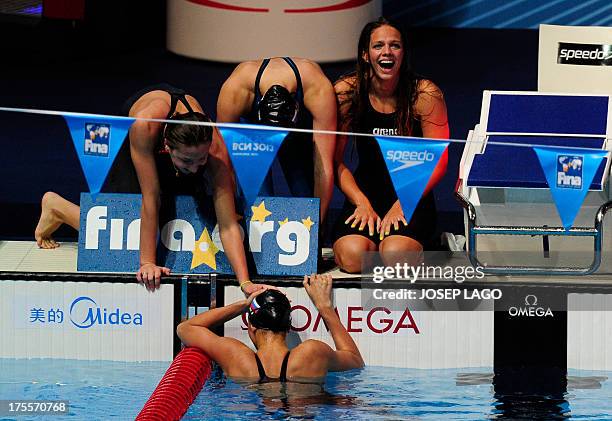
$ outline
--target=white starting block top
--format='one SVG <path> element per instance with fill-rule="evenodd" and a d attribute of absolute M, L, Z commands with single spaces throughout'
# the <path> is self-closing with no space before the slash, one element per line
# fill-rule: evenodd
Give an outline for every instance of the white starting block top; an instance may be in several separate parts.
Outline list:
<path fill-rule="evenodd" d="M 530 145 L 566 147 L 571 148 L 588 148 L 612 151 L 612 97 L 605 95 L 554 94 L 548 93 L 511 91 L 484 91 L 480 122 L 470 134 L 461 163 L 460 175 L 464 182 L 464 187 L 521 188 L 548 188 L 546 180 L 536 155 Z M 610 159 L 605 159 L 598 169 L 589 190 L 602 190 L 610 172 Z"/>

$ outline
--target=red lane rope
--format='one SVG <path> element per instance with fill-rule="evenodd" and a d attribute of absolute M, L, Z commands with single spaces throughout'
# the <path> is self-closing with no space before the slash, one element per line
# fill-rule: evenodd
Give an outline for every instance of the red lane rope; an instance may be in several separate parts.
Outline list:
<path fill-rule="evenodd" d="M 163 420 L 180 420 L 203 387 L 211 372 L 212 364 L 210 358 L 197 348 L 189 347 L 182 350 L 174 360 L 137 417 L 136 421 Z"/>

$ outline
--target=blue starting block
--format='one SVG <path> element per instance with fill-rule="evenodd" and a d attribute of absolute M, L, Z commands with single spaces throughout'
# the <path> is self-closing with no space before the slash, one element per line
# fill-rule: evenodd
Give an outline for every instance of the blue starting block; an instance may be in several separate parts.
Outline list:
<path fill-rule="evenodd" d="M 480 122 L 469 134 L 460 164 L 459 177 L 456 187 L 456 196 L 464 209 L 468 254 L 471 264 L 482 266 L 487 274 L 555 274 L 562 275 L 589 274 L 596 271 L 601 263 L 603 245 L 612 241 L 604 241 L 603 228 L 605 214 L 612 206 L 609 187 L 610 173 L 610 152 L 597 169 L 584 205 L 570 230 L 558 225 L 559 221 L 545 176 L 533 146 L 552 147 L 585 148 L 606 151 L 612 150 L 612 98 L 604 95 L 548 94 L 550 93 L 484 91 Z M 549 237 L 587 237 L 592 239 L 593 258 L 589 265 L 578 266 L 483 265 L 478 258 L 478 236 L 509 236 L 538 237 L 542 239 L 535 248 L 532 243 L 523 249 L 518 243 L 508 249 L 534 252 L 539 249 L 545 254 L 550 251 Z M 481 242 L 481 251 L 503 251 L 499 244 L 507 245 L 518 237 L 505 238 L 501 243 Z M 593 213 L 587 214 L 594 210 L 594 224 L 590 226 L 576 226 L 588 220 L 593 221 Z"/>

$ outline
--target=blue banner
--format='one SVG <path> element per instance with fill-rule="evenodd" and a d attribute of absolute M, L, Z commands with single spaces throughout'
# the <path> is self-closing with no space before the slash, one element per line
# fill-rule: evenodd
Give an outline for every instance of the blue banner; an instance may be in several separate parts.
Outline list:
<path fill-rule="evenodd" d="M 94 197 L 99 193 L 111 167 L 126 137 L 130 127 L 136 119 L 121 117 L 111 117 L 99 118 L 79 116 L 64 115 L 71 134 L 78 157 L 91 193 Z"/>
<path fill-rule="evenodd" d="M 537 155 L 548 184 L 564 228 L 567 230 L 571 228 L 592 183 L 595 175 L 602 161 L 607 155 L 608 151 L 589 151 L 582 149 L 537 148 L 533 148 Z"/>
<path fill-rule="evenodd" d="M 242 221 L 245 225 L 248 236 L 247 244 L 252 254 L 258 275 L 291 275 L 300 276 L 316 272 L 318 251 L 319 199 L 262 197 L 256 199 L 256 205 L 250 207 Z M 81 197 L 80 224 L 77 270 L 93 272 L 137 272 L 139 257 L 141 196 L 128 194 L 101 194 L 94 200 L 91 195 L 83 193 Z M 232 270 L 223 249 L 210 196 L 199 205 L 192 196 L 178 196 L 162 203 L 160 215 L 160 237 L 157 250 L 157 261 L 159 265 L 168 267 L 175 273 L 212 273 L 231 274 Z"/>
<path fill-rule="evenodd" d="M 288 132 L 284 131 L 261 130 L 261 126 L 244 125 L 244 128 L 219 128 L 226 144 L 240 185 L 245 196 L 247 205 L 254 203 L 270 167 L 282 143 Z"/>
<path fill-rule="evenodd" d="M 416 207 L 423 193 L 440 158 L 450 142 L 418 138 L 393 138 L 376 136 L 377 140 L 403 211 L 405 219 L 409 222 Z"/>

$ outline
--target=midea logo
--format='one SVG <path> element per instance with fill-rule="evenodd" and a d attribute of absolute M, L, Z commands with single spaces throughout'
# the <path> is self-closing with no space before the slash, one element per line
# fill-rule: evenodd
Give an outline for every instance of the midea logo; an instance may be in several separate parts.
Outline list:
<path fill-rule="evenodd" d="M 554 317 L 550 307 L 544 308 L 537 305 L 538 301 L 537 296 L 530 294 L 526 295 L 524 300 L 525 306 L 523 307 L 510 307 L 508 311 L 510 316 L 515 317 Z"/>
<path fill-rule="evenodd" d="M 73 325 L 80 329 L 87 329 L 95 325 L 143 325 L 142 313 L 130 313 L 122 311 L 118 308 L 114 309 L 100 308 L 92 298 L 86 296 L 82 296 L 75 299 L 70 306 L 70 319 Z"/>
<path fill-rule="evenodd" d="M 315 13 L 339 11 L 355 8 L 359 7 L 371 2 L 373 0 L 346 0 L 342 1 L 334 0 L 330 0 L 328 5 L 307 8 L 293 9 L 284 9 L 284 13 Z M 263 7 L 250 7 L 234 5 L 226 1 L 206 0 L 189 0 L 190 2 L 204 6 L 218 9 L 243 12 L 253 12 L 266 13 L 270 12 L 270 9 Z M 261 0 L 262 4 L 267 2 Z"/>

